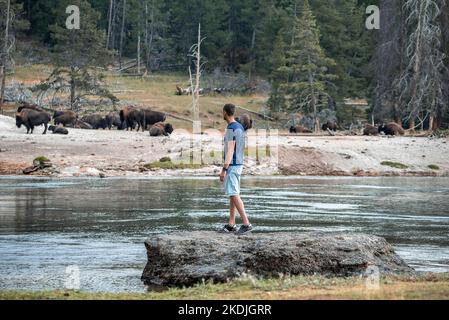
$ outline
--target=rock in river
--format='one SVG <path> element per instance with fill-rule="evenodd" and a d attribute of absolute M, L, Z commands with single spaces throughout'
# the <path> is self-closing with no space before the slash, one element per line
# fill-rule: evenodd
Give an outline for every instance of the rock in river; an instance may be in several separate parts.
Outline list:
<path fill-rule="evenodd" d="M 230 279 L 238 277 L 243 273 L 247 273 L 264 277 L 276 277 L 280 274 L 301 275 L 348 276 L 364 274 L 368 267 L 377 266 L 381 274 L 414 272 L 394 251 L 392 247 L 385 239 L 375 236 L 362 234 L 324 233 L 258 233 L 242 236 L 212 232 L 183 232 L 153 236 L 145 242 L 147 251 L 148 261 L 142 276 L 142 281 L 148 285 L 179 286 L 190 286 L 203 281 L 224 282 Z"/>

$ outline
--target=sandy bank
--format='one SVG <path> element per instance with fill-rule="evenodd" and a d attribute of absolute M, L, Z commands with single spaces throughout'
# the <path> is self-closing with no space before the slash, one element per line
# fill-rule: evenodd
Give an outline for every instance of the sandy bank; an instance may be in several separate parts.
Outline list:
<path fill-rule="evenodd" d="M 163 157 L 177 159 L 186 154 L 191 147 L 190 135 L 177 131 L 170 137 L 150 137 L 148 133 L 119 131 L 69 129 L 70 133 L 66 136 L 48 134 L 42 136 L 43 127 L 36 127 L 34 135 L 25 135 L 25 128 L 17 129 L 13 118 L 0 116 L 0 174 L 20 174 L 37 156 L 45 156 L 51 160 L 56 170 L 51 174 L 59 177 L 78 176 L 97 176 L 101 173 L 107 176 L 134 176 L 213 175 L 219 172 L 222 146 L 220 137 L 204 136 L 202 146 L 193 146 L 197 153 L 201 150 L 204 157 L 214 153 L 214 161 L 205 161 L 209 164 L 200 168 L 179 170 L 145 169 L 143 165 L 157 161 Z M 272 175 L 276 174 L 297 175 L 352 175 L 369 176 L 396 175 L 449 176 L 449 139 L 436 139 L 408 137 L 374 137 L 352 136 L 278 136 L 278 147 L 270 147 L 270 159 L 261 156 L 266 150 L 256 152 L 252 149 L 247 159 L 245 174 L 254 175 Z M 408 168 L 401 169 L 385 165 L 385 161 L 402 164 Z"/>

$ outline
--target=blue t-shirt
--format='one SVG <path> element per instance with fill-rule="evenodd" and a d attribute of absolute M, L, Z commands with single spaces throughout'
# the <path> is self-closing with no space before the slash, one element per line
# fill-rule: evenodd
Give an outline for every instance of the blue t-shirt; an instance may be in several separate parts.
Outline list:
<path fill-rule="evenodd" d="M 224 159 L 226 159 L 227 152 L 228 147 L 227 145 L 229 141 L 235 141 L 236 143 L 235 149 L 232 162 L 229 164 L 232 166 L 243 165 L 244 161 L 245 136 L 245 131 L 243 126 L 239 123 L 235 121 L 229 124 L 226 130 L 224 141 Z"/>

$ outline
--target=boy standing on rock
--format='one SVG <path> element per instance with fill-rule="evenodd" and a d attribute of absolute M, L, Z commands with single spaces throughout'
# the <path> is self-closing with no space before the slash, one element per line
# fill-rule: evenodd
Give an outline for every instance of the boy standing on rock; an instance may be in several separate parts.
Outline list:
<path fill-rule="evenodd" d="M 225 194 L 230 198 L 230 214 L 229 223 L 222 228 L 221 232 L 243 234 L 250 232 L 253 228 L 246 214 L 244 204 L 240 197 L 240 182 L 243 169 L 243 163 L 245 144 L 245 130 L 243 126 L 235 120 L 235 106 L 231 104 L 226 104 L 223 109 L 223 116 L 228 125 L 225 133 L 224 142 L 224 165 L 220 175 L 220 181 L 224 183 Z M 235 218 L 237 209 L 243 222 L 243 224 L 237 232 Z"/>

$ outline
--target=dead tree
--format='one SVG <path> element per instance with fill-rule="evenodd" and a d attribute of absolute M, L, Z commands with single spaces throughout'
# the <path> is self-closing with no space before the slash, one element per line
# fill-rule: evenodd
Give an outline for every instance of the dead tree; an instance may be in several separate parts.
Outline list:
<path fill-rule="evenodd" d="M 5 33 L 4 42 L 1 54 L 1 61 L 0 59 L 1 65 L 0 67 L 1 73 L 0 72 L 1 77 L 0 100 L 0 109 L 3 113 L 4 95 L 6 80 L 6 66 L 9 59 L 10 51 L 12 45 L 10 45 L 9 32 L 10 25 L 11 21 L 11 0 L 7 0 L 6 13 L 5 29 Z"/>

